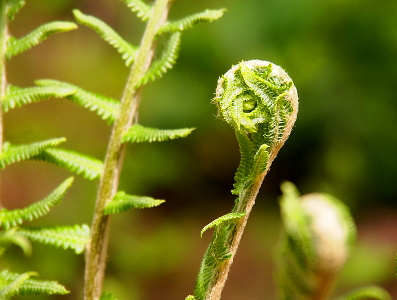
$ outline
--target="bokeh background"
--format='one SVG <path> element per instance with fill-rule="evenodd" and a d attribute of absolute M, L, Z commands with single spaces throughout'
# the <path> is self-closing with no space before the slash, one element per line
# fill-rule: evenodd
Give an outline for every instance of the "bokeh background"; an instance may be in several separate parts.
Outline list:
<path fill-rule="evenodd" d="M 164 128 L 197 127 L 190 137 L 170 142 L 129 146 L 120 188 L 131 194 L 145 195 L 168 200 L 158 208 L 128 212 L 113 217 L 105 289 L 114 293 L 117 298 L 130 300 L 181 299 L 192 293 L 201 258 L 211 238 L 211 232 L 199 238 L 202 227 L 217 217 L 230 211 L 235 197 L 230 194 L 239 157 L 238 146 L 232 129 L 216 117 L 216 108 L 210 102 L 215 90 L 217 79 L 233 65 L 243 60 L 258 59 L 270 61 L 283 67 L 295 81 L 300 99 L 298 120 L 289 140 L 281 151 L 263 185 L 250 219 L 223 295 L 224 300 L 276 299 L 273 277 L 274 263 L 273 259 L 280 231 L 278 200 L 280 183 L 285 180 L 293 181 L 302 193 L 327 192 L 344 201 L 351 209 L 358 226 L 358 244 L 336 287 L 334 295 L 367 284 L 381 284 L 397 297 L 394 256 L 397 250 L 397 2 L 393 0 L 322 0 L 203 0 L 199 1 L 177 0 L 172 7 L 170 18 L 175 19 L 209 8 L 227 8 L 227 13 L 217 22 L 199 25 L 184 33 L 178 64 L 160 80 L 147 85 L 143 92 L 138 121 L 143 125 Z M 76 84 L 86 89 L 120 99 L 128 71 L 117 52 L 88 28 L 80 26 L 78 30 L 53 36 L 44 43 L 9 61 L 7 75 L 10 83 L 21 86 L 31 86 L 36 78 L 52 78 Z M 5 139 L 15 143 L 24 143 L 65 136 L 68 140 L 63 146 L 103 159 L 110 128 L 95 114 L 64 99 L 53 99 L 13 110 L 5 115 Z M 18 38 L 44 23 L 55 20 L 74 20 L 71 11 L 74 7 L 104 20 L 130 42 L 138 45 L 144 24 L 119 0 L 27 0 L 27 4 L 10 25 L 10 32 Z M 1 264 L 16 272 L 38 271 L 43 279 L 57 279 L 70 289 L 71 293 L 58 299 L 82 299 L 83 255 L 35 244 L 32 256 L 25 258 L 19 248 L 11 248 Z M 64 170 L 42 162 L 23 162 L 6 168 L 2 173 L 2 202 L 6 208 L 20 208 L 45 197 L 70 174 Z M 62 203 L 49 214 L 31 225 L 66 225 L 91 222 L 97 183 L 78 177 Z M 159 38 L 159 47 L 165 43 Z"/>

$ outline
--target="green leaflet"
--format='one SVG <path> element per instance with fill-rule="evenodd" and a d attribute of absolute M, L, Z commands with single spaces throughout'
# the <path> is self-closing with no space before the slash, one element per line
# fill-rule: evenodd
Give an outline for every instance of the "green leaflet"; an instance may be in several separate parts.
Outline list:
<path fill-rule="evenodd" d="M 103 170 L 103 164 L 100 160 L 72 151 L 64 149 L 58 148 L 46 148 L 43 152 L 36 156 L 32 157 L 32 159 L 41 160 L 48 162 L 67 169 L 73 172 L 78 174 L 82 174 L 84 178 L 91 180 L 100 178 Z"/>
<path fill-rule="evenodd" d="M 386 300 L 392 300 L 392 299 L 389 293 L 384 289 L 380 287 L 376 286 L 369 286 L 367 287 L 363 287 L 348 293 L 348 294 L 337 298 L 336 300 L 363 300 L 367 299 Z"/>
<path fill-rule="evenodd" d="M 25 0 L 6 0 L 7 4 L 7 14 L 8 18 L 10 21 L 14 19 L 15 14 L 25 5 Z"/>
<path fill-rule="evenodd" d="M 33 143 L 25 145 L 11 145 L 5 142 L 3 151 L 0 155 L 0 168 L 5 168 L 5 166 L 20 161 L 30 159 L 35 156 L 40 154 L 46 149 L 50 147 L 54 147 L 67 140 L 64 138 L 58 138 L 56 139 L 52 139 L 40 142 Z"/>
<path fill-rule="evenodd" d="M 172 68 L 175 63 L 178 56 L 179 49 L 181 37 L 181 32 L 174 32 L 170 37 L 165 48 L 162 53 L 160 58 L 158 60 L 154 61 L 145 75 L 142 79 L 139 85 L 145 84 L 149 81 L 153 81 L 157 79 L 162 77 L 168 70 Z"/>
<path fill-rule="evenodd" d="M 2 101 L 3 110 L 5 112 L 16 107 L 20 107 L 26 104 L 37 102 L 51 98 L 64 98 L 67 96 L 74 94 L 76 90 L 74 88 L 70 87 L 49 86 L 39 87 L 38 86 L 32 87 L 22 88 L 10 85 L 8 84 L 6 94 Z"/>
<path fill-rule="evenodd" d="M 119 101 L 112 98 L 108 97 L 95 93 L 89 92 L 79 87 L 72 84 L 55 80 L 47 79 L 43 79 L 37 80 L 34 83 L 40 86 L 49 86 L 63 88 L 67 88 L 74 89 L 76 92 L 66 97 L 77 104 L 96 112 L 102 119 L 107 121 L 111 125 L 117 117 L 119 109 Z"/>
<path fill-rule="evenodd" d="M 101 296 L 99 300 L 116 300 L 118 299 L 114 297 L 113 294 L 109 293 L 105 291 L 104 291 Z"/>
<path fill-rule="evenodd" d="M 137 48 L 132 45 L 126 41 L 108 25 L 99 19 L 95 17 L 83 14 L 83 13 L 76 9 L 72 11 L 78 22 L 89 27 L 95 31 L 106 41 L 112 46 L 121 54 L 127 66 L 131 65 L 134 59 Z"/>
<path fill-rule="evenodd" d="M 65 288 L 65 287 L 54 281 L 44 281 L 40 280 L 30 279 L 31 276 L 38 275 L 34 272 L 27 272 L 22 274 L 12 273 L 4 269 L 0 271 L 0 299 L 8 299 L 15 295 L 52 295 L 56 294 L 63 295 L 69 293 Z"/>
<path fill-rule="evenodd" d="M 149 18 L 151 13 L 152 7 L 152 6 L 146 4 L 141 0 L 123 0 L 126 4 L 133 12 L 137 13 L 137 16 L 143 20 L 141 21 L 147 21 Z"/>
<path fill-rule="evenodd" d="M 21 209 L 10 210 L 4 209 L 0 210 L 0 224 L 3 228 L 7 229 L 13 226 L 21 225 L 25 221 L 30 221 L 34 219 L 38 218 L 48 213 L 53 206 L 60 204 L 61 201 L 67 190 L 71 186 L 73 181 L 73 176 L 67 179 L 60 185 L 48 196 L 42 200 L 33 204 L 32 204 L 25 208 Z"/>
<path fill-rule="evenodd" d="M 64 22 L 57 21 L 45 24 L 39 27 L 24 37 L 19 39 L 11 38 L 8 40 L 7 47 L 6 56 L 9 60 L 11 57 L 21 53 L 39 44 L 45 40 L 51 35 L 57 33 L 64 32 L 76 29 L 77 25 L 71 22 Z"/>
<path fill-rule="evenodd" d="M 90 229 L 87 225 L 83 224 L 83 225 L 68 226 L 47 228 L 23 228 L 19 229 L 19 233 L 33 241 L 51 245 L 61 248 L 65 249 L 70 248 L 74 250 L 78 255 L 84 251 L 86 245 L 89 241 L 90 233 Z"/>
<path fill-rule="evenodd" d="M 151 208 L 159 205 L 166 200 L 161 200 L 150 198 L 152 197 L 141 196 L 129 195 L 122 191 L 118 191 L 114 197 L 106 206 L 104 210 L 104 215 L 119 213 L 127 211 L 133 208 Z"/>
<path fill-rule="evenodd" d="M 23 251 L 25 255 L 30 255 L 32 251 L 31 245 L 29 240 L 24 236 L 18 232 L 18 229 L 19 228 L 16 227 L 0 232 L 0 256 L 2 256 L 6 250 L 9 245 L 14 244 L 20 247 Z"/>
<path fill-rule="evenodd" d="M 195 128 L 173 129 L 159 129 L 147 127 L 137 124 L 131 126 L 123 136 L 122 141 L 123 142 L 139 143 L 142 142 L 159 142 L 181 138 L 185 137 L 191 133 Z"/>
<path fill-rule="evenodd" d="M 179 20 L 171 22 L 166 22 L 160 29 L 158 34 L 161 34 L 167 32 L 184 31 L 191 28 L 197 24 L 203 22 L 211 22 L 221 18 L 226 10 L 225 9 L 213 10 L 208 10 L 208 9 L 203 12 L 197 13 Z"/>
<path fill-rule="evenodd" d="M 244 213 L 229 213 L 227 214 L 222 216 L 213 221 L 204 227 L 201 231 L 201 236 L 202 236 L 204 232 L 211 228 L 217 227 L 221 225 L 224 225 L 224 223 L 228 223 L 231 221 L 235 221 L 241 218 L 246 214 Z"/>

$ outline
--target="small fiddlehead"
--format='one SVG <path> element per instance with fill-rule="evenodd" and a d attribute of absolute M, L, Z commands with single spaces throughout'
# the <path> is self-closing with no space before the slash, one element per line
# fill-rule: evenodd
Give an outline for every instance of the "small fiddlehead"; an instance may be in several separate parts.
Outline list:
<path fill-rule="evenodd" d="M 262 182 L 272 162 L 288 137 L 296 119 L 298 108 L 298 98 L 296 89 L 291 79 L 282 68 L 267 61 L 253 60 L 236 64 L 223 76 L 219 79 L 215 97 L 213 101 L 218 106 L 219 114 L 235 130 L 241 153 L 241 160 L 235 178 L 236 182 L 232 193 L 239 195 L 231 214 L 236 217 L 233 222 L 222 223 L 217 226 L 213 239 L 204 257 L 197 280 L 194 296 L 197 300 L 208 299 L 219 299 L 249 215 Z M 219 244 L 224 248 L 223 252 L 228 254 L 219 262 L 212 259 L 219 250 Z"/>

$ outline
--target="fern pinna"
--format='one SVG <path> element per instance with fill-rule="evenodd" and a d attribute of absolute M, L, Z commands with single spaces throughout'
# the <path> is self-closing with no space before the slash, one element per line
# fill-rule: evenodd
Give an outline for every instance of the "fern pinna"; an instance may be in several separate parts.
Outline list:
<path fill-rule="evenodd" d="M 241 161 L 236 173 L 233 194 L 238 195 L 232 212 L 217 219 L 205 227 L 202 232 L 210 228 L 215 228 L 212 240 L 203 258 L 197 279 L 194 294 L 185 298 L 190 300 L 219 299 L 250 212 L 261 184 L 272 162 L 288 137 L 296 119 L 298 107 L 297 91 L 291 79 L 283 69 L 269 62 L 257 60 L 252 60 L 237 64 L 219 79 L 215 97 L 213 102 L 217 105 L 220 117 L 233 127 L 240 147 Z"/>

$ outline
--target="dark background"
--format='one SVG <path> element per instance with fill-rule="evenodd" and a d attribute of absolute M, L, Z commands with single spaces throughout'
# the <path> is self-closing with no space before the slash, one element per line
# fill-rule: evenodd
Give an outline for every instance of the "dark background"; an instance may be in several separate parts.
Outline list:
<path fill-rule="evenodd" d="M 216 108 L 209 102 L 214 95 L 217 79 L 237 62 L 253 59 L 268 60 L 283 67 L 295 82 L 300 100 L 298 119 L 290 138 L 281 151 L 263 185 L 250 219 L 223 295 L 224 300 L 276 299 L 273 278 L 273 258 L 280 230 L 278 202 L 280 183 L 285 180 L 293 181 L 302 193 L 327 192 L 344 201 L 351 209 L 358 226 L 358 245 L 341 276 L 334 295 L 367 284 L 381 284 L 397 297 L 394 259 L 397 241 L 397 212 L 396 208 L 397 172 L 397 2 L 393 0 L 372 1 L 368 0 L 246 0 L 205 0 L 199 1 L 177 0 L 170 11 L 170 19 L 176 19 L 209 8 L 228 8 L 224 17 L 212 24 L 201 24 L 183 34 L 181 52 L 176 66 L 160 80 L 144 87 L 139 115 L 140 123 L 147 126 L 165 128 L 196 127 L 196 131 L 185 139 L 162 143 L 129 145 L 120 188 L 131 194 L 145 195 L 168 200 L 158 208 L 128 212 L 113 217 L 105 288 L 121 300 L 183 299 L 192 293 L 201 258 L 211 238 L 211 232 L 200 239 L 200 229 L 212 220 L 230 211 L 235 197 L 230 192 L 239 158 L 238 146 L 232 129 L 216 117 Z M 52 78 L 76 84 L 88 90 L 120 99 L 128 71 L 118 53 L 91 30 L 81 25 L 78 30 L 53 36 L 48 41 L 10 60 L 7 66 L 8 82 L 20 86 L 31 86 L 36 78 Z M 69 140 L 62 146 L 103 159 L 111 128 L 95 114 L 64 99 L 53 99 L 12 110 L 5 115 L 5 139 L 15 143 L 24 143 L 65 136 Z M 10 25 L 11 34 L 20 38 L 41 24 L 55 20 L 73 20 L 71 9 L 76 8 L 102 19 L 129 41 L 138 45 L 144 25 L 120 0 L 27 0 L 27 4 Z M 61 299 L 82 299 L 83 255 L 35 244 L 32 257 L 25 258 L 19 248 L 11 248 L 1 264 L 16 272 L 39 271 L 41 279 L 57 279 L 73 291 Z M 71 173 L 43 162 L 23 162 L 7 167 L 2 173 L 2 202 L 6 208 L 20 208 L 45 197 Z M 31 225 L 67 225 L 91 222 L 97 184 L 77 176 L 62 205 Z M 159 38 L 159 46 L 164 45 L 164 40 Z"/>

